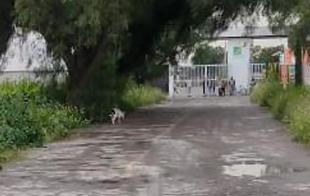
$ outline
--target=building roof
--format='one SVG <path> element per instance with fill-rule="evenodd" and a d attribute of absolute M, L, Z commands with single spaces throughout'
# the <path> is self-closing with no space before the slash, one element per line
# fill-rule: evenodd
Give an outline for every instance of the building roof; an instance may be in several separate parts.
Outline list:
<path fill-rule="evenodd" d="M 239 28 L 241 27 L 235 28 L 231 28 L 225 31 L 220 33 L 216 36 L 215 36 L 217 40 L 234 39 L 240 39 L 244 38 L 244 39 L 248 38 L 253 39 L 259 39 L 278 38 L 285 38 L 289 36 L 282 30 L 280 31 L 272 31 L 269 27 L 265 26 L 263 27 L 245 27 Z"/>

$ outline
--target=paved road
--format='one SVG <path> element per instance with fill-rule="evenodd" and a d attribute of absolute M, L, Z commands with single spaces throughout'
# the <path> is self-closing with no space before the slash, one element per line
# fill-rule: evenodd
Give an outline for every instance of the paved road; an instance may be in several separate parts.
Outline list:
<path fill-rule="evenodd" d="M 4 169 L 0 174 L 0 196 L 46 196 L 50 195 L 65 196 L 81 195 L 98 196 L 223 196 L 310 196 L 310 151 L 292 142 L 282 126 L 262 109 L 250 104 L 247 98 L 213 98 L 209 99 L 181 100 L 152 108 L 143 109 L 130 115 L 124 125 L 113 127 L 109 125 L 98 126 L 82 131 L 79 138 L 50 145 L 45 149 L 38 149 L 30 152 L 27 159 Z"/>

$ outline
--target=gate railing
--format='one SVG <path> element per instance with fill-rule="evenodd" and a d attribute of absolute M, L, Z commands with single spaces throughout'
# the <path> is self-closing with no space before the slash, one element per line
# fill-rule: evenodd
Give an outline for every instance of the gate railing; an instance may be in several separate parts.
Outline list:
<path fill-rule="evenodd" d="M 264 63 L 251 63 L 250 66 L 251 79 L 257 80 L 261 80 L 262 79 L 264 74 L 266 70 L 266 64 Z"/>
<path fill-rule="evenodd" d="M 212 64 L 210 65 L 203 65 L 181 66 L 170 66 L 169 73 L 169 94 L 171 97 L 177 94 L 179 96 L 193 94 L 193 96 L 203 94 L 206 88 L 212 88 L 217 85 L 217 81 L 224 80 L 228 80 L 228 66 L 225 64 Z M 249 75 L 249 85 L 252 79 L 256 80 L 255 81 L 263 79 L 267 66 L 263 63 L 252 63 L 248 65 Z"/>
<path fill-rule="evenodd" d="M 170 66 L 169 88 L 170 96 L 175 95 L 177 89 L 185 92 L 184 94 L 192 93 L 197 94 L 204 93 L 200 89 L 206 89 L 205 85 L 210 85 L 215 84 L 216 80 L 223 79 L 228 79 L 228 69 L 227 65 L 223 64 L 214 64 L 210 65 L 204 65 L 182 66 Z M 195 90 L 196 87 L 196 92 Z"/>

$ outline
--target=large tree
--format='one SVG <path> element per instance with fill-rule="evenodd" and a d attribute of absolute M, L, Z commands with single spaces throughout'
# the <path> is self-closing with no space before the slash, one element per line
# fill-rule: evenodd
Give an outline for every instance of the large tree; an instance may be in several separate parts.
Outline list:
<path fill-rule="evenodd" d="M 198 0 L 193 1 L 187 0 L 170 0 L 166 1 L 156 0 L 82 0 L 78 1 L 68 0 L 16 0 L 16 13 L 18 13 L 18 25 L 42 33 L 47 41 L 50 50 L 54 56 L 64 59 L 67 64 L 69 71 L 71 84 L 73 88 L 80 88 L 84 81 L 88 79 L 87 74 L 93 67 L 95 63 L 104 59 L 112 55 L 118 59 L 118 67 L 120 72 L 125 73 L 131 72 L 140 66 L 144 66 L 147 59 L 155 56 L 156 52 L 156 45 L 160 39 L 162 39 L 166 31 L 175 31 L 172 38 L 175 46 L 186 45 L 189 37 L 192 33 L 197 31 L 203 25 L 207 28 L 207 32 L 211 33 L 219 29 L 224 29 L 230 21 L 237 17 L 240 12 L 246 10 L 252 12 L 261 1 L 245 0 L 232 1 L 220 0 L 216 1 Z M 177 50 L 175 47 L 170 50 Z"/>
<path fill-rule="evenodd" d="M 117 51 L 117 46 L 120 35 L 125 32 L 127 25 L 126 0 L 81 0 L 77 1 L 67 0 L 68 1 L 60 0 L 16 0 L 16 13 L 18 13 L 18 18 L 17 23 L 25 29 L 37 31 L 43 35 L 48 44 L 48 48 L 55 58 L 62 58 L 67 64 L 70 76 L 71 85 L 79 87 L 84 75 L 86 76 L 89 69 L 98 58 L 105 58 L 109 53 L 113 53 Z"/>
<path fill-rule="evenodd" d="M 289 39 L 290 45 L 293 49 L 295 54 L 296 59 L 295 68 L 295 75 L 296 85 L 303 85 L 302 55 L 303 49 L 307 47 L 307 39 L 310 35 L 310 0 L 293 0 L 291 1 L 283 1 L 277 2 L 280 9 L 272 12 L 274 13 L 270 17 L 270 21 L 272 25 L 273 25 L 275 29 L 285 29 L 289 35 Z"/>
<path fill-rule="evenodd" d="M 293 16 L 297 19 L 295 20 L 291 26 L 290 37 L 290 43 L 294 51 L 296 59 L 295 74 L 296 84 L 299 85 L 303 84 L 303 75 L 302 56 L 303 50 L 308 48 L 309 47 L 310 27 L 310 1 L 306 0 L 300 0 L 298 5 L 296 6 L 295 11 Z"/>
<path fill-rule="evenodd" d="M 228 23 L 241 14 L 244 15 L 252 12 L 259 6 L 263 7 L 267 10 L 283 12 L 297 0 L 290 1 L 290 3 L 284 2 L 280 0 L 266 0 L 262 1 L 254 0 L 235 0 L 231 1 L 223 0 L 214 1 L 204 0 L 170 0 L 166 1 L 154 0 L 82 0 L 78 1 L 68 0 L 16 0 L 17 24 L 29 30 L 35 30 L 41 33 L 47 40 L 49 48 L 55 57 L 61 58 L 65 60 L 69 68 L 73 85 L 77 85 L 81 80 L 81 75 L 85 75 L 98 53 L 110 53 L 99 50 L 105 47 L 105 51 L 112 51 L 120 59 L 119 64 L 120 70 L 124 72 L 135 69 L 139 65 L 144 65 L 146 60 L 155 56 L 158 51 L 156 44 L 171 31 L 169 41 L 174 44 L 169 52 L 166 51 L 168 57 L 176 51 L 178 46 L 188 46 L 189 37 L 194 34 L 211 34 L 216 30 L 224 29 Z M 6 6 L 0 6 L 12 15 L 11 9 L 6 9 Z M 5 4 L 9 4 L 14 1 L 5 1 Z M 11 19 L 6 21 L 11 24 Z"/>

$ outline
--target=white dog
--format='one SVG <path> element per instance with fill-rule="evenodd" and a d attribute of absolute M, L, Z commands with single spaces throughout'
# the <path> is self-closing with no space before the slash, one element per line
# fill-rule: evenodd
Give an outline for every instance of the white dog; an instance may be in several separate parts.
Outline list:
<path fill-rule="evenodd" d="M 111 119 L 112 124 L 115 125 L 117 120 L 118 124 L 122 123 L 120 122 L 124 120 L 125 120 L 125 112 L 124 112 L 117 108 L 113 108 L 113 112 L 109 115 Z"/>

